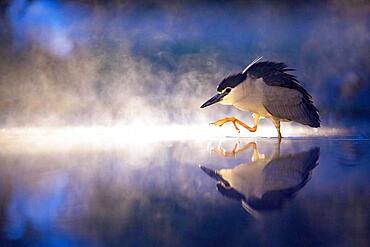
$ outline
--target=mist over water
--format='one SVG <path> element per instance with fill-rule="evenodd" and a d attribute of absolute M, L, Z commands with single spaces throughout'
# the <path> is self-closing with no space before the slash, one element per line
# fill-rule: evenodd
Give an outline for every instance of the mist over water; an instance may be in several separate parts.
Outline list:
<path fill-rule="evenodd" d="M 161 2 L 157 4 L 131 1 L 106 4 L 81 1 L 15 0 L 4 6 L 1 20 L 0 77 L 0 95 L 1 127 L 30 126 L 100 125 L 137 124 L 206 123 L 229 114 L 239 116 L 243 119 L 250 119 L 250 115 L 225 106 L 214 106 L 200 111 L 199 106 L 214 93 L 217 85 L 225 76 L 240 71 L 258 55 L 268 60 L 282 61 L 296 69 L 295 74 L 312 95 L 322 114 L 323 125 L 333 125 L 333 112 L 342 115 L 350 110 L 365 115 L 370 108 L 370 102 L 366 97 L 370 93 L 369 70 L 370 63 L 368 53 L 370 40 L 368 3 L 364 1 L 341 1 L 319 2 L 309 5 L 286 2 L 280 3 L 196 3 L 190 4 Z"/>
<path fill-rule="evenodd" d="M 43 0 L 13 0 L 0 3 L 0 246 L 261 246 L 369 246 L 369 189 L 370 83 L 369 79 L 370 9 L 369 1 L 259 1 L 189 1 L 116 1 L 88 0 L 61 1 Z M 312 95 L 321 115 L 322 127 L 315 129 L 295 123 L 283 123 L 281 143 L 276 137 L 276 130 L 271 121 L 262 121 L 256 132 L 237 135 L 231 124 L 213 129 L 207 123 L 226 116 L 234 116 L 251 123 L 251 115 L 220 104 L 200 110 L 199 106 L 216 93 L 216 87 L 224 77 L 241 71 L 259 55 L 268 60 L 284 62 L 297 70 L 293 72 Z"/>

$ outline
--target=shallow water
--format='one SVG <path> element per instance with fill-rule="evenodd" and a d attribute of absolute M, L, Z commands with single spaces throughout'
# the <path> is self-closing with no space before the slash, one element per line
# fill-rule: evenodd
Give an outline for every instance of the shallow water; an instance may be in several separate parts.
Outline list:
<path fill-rule="evenodd" d="M 36 142 L 34 151 L 9 143 L 0 150 L 0 212 L 1 246 L 250 246 L 368 246 L 370 242 L 369 236 L 370 222 L 370 156 L 368 149 L 370 141 L 366 139 L 337 138 L 285 139 L 279 145 L 276 139 L 229 138 L 221 141 L 168 141 L 128 144 L 117 146 L 98 149 L 87 145 L 82 148 L 38 150 Z"/>

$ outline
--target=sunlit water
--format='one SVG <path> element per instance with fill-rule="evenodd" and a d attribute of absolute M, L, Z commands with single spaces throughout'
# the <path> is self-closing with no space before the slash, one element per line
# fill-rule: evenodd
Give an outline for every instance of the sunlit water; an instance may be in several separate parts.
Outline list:
<path fill-rule="evenodd" d="M 144 134 L 140 139 L 134 139 L 125 132 L 117 136 L 102 131 L 95 137 L 88 131 L 76 137 L 76 132 L 53 132 L 45 133 L 29 132 L 7 133 L 5 129 L 2 134 L 0 154 L 0 210 L 1 246 L 324 246 L 369 246 L 370 167 L 369 140 L 364 138 L 342 138 L 337 136 L 297 138 L 285 138 L 279 145 L 276 138 L 221 138 L 205 134 L 196 138 L 187 134 L 181 136 L 174 134 L 168 138 L 157 139 L 155 134 L 150 141 L 145 141 Z"/>

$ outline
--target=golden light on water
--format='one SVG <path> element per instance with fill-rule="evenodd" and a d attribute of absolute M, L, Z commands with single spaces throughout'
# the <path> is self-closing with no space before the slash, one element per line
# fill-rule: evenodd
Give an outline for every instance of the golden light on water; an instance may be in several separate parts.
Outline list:
<path fill-rule="evenodd" d="M 53 127 L 41 128 L 37 127 L 17 128 L 2 129 L 0 143 L 2 147 L 2 152 L 41 152 L 90 149 L 97 150 L 106 150 L 116 148 L 124 147 L 128 145 L 137 145 L 168 141 L 198 141 L 214 140 L 228 138 L 265 138 L 276 137 L 276 129 L 271 126 L 259 126 L 257 132 L 251 133 L 243 130 L 239 134 L 231 126 L 215 127 L 206 125 L 171 125 L 149 126 L 142 125 L 122 126 L 108 127 L 100 126 L 86 127 L 82 126 L 74 127 Z M 307 127 L 291 126 L 288 124 L 282 128 L 283 137 L 302 137 L 339 136 L 344 134 L 346 130 L 340 129 L 323 127 L 318 129 L 312 129 Z"/>

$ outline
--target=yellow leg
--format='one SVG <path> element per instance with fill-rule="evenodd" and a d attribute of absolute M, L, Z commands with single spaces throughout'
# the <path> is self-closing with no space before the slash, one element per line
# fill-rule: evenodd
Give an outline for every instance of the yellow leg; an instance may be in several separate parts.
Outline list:
<path fill-rule="evenodd" d="M 273 122 L 278 132 L 278 137 L 280 143 L 282 137 L 280 127 L 280 120 L 277 119 L 273 119 Z"/>
<path fill-rule="evenodd" d="M 258 130 L 257 129 L 257 127 L 260 117 L 260 115 L 255 113 L 253 113 L 252 116 L 254 120 L 254 126 L 255 130 L 254 131 Z"/>
<path fill-rule="evenodd" d="M 230 151 L 225 150 L 223 147 L 219 146 L 215 149 L 212 150 L 212 152 L 214 152 L 224 157 L 230 157 L 234 156 L 238 153 L 242 152 L 250 148 L 253 148 L 253 156 L 255 156 L 256 147 L 256 143 L 254 142 L 249 142 L 249 143 L 244 145 L 243 147 L 239 148 L 239 143 L 237 143 L 235 144 L 233 149 Z M 258 154 L 258 151 L 257 152 Z"/>
<path fill-rule="evenodd" d="M 232 122 L 235 129 L 239 132 L 240 132 L 240 130 L 237 125 L 238 124 L 240 125 L 251 132 L 255 132 L 257 130 L 257 126 L 260 116 L 257 114 L 253 114 L 254 122 L 254 126 L 252 127 L 249 126 L 243 122 L 239 120 L 234 117 L 226 117 L 222 119 L 216 121 L 210 124 L 221 127 L 224 124 L 228 122 Z"/>

